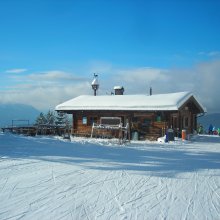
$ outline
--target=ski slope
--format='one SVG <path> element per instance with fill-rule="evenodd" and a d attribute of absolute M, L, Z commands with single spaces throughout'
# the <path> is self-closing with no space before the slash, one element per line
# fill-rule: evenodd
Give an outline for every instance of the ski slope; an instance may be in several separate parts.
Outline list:
<path fill-rule="evenodd" d="M 132 142 L 119 146 L 116 140 L 108 141 L 93 139 L 83 139 L 77 138 L 70 142 L 51 137 L 26 137 L 0 133 L 0 220 L 13 219 L 85 219 L 89 220 L 100 219 L 196 219 L 220 219 L 220 137 L 212 136 L 196 136 L 190 141 L 184 141 L 178 140 L 172 143 L 142 142 Z"/>

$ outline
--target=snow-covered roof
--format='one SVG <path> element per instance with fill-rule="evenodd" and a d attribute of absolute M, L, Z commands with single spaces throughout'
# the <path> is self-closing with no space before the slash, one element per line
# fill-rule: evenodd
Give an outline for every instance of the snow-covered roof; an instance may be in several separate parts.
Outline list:
<path fill-rule="evenodd" d="M 92 85 L 98 85 L 99 83 L 98 84 L 98 79 L 96 78 L 95 77 L 91 84 Z"/>
<path fill-rule="evenodd" d="M 112 110 L 144 110 L 148 111 L 153 110 L 177 110 L 188 100 L 193 96 L 202 112 L 206 111 L 205 109 L 198 101 L 191 92 L 179 92 L 177 93 L 160 94 L 150 95 L 152 96 L 146 95 L 112 95 L 98 96 L 82 95 L 65 102 L 56 106 L 55 110 Z"/>
<path fill-rule="evenodd" d="M 124 88 L 122 87 L 124 86 L 114 86 L 114 90 L 120 89 L 119 90 Z"/>

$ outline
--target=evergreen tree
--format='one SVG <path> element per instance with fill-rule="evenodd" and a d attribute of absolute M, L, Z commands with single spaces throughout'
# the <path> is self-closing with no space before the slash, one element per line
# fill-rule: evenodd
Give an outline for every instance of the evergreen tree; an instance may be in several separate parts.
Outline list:
<path fill-rule="evenodd" d="M 68 116 L 69 115 L 65 113 L 60 111 L 61 112 L 57 112 L 55 124 L 59 126 L 66 128 L 64 129 L 69 129 L 70 127 L 70 120 Z"/>
<path fill-rule="evenodd" d="M 63 112 L 56 112 L 49 110 L 45 116 L 45 114 L 41 112 L 39 116 L 37 118 L 35 123 L 37 126 L 38 131 L 36 132 L 39 134 L 46 134 L 57 133 L 60 135 L 64 134 L 64 133 L 69 131 L 70 126 L 70 122 L 69 118 L 67 114 Z"/>
<path fill-rule="evenodd" d="M 35 125 L 42 125 L 46 124 L 47 121 L 43 113 L 41 112 L 39 116 L 37 118 L 35 123 L 37 124 Z"/>
<path fill-rule="evenodd" d="M 47 114 L 46 115 L 46 123 L 49 125 L 54 125 L 55 123 L 55 116 L 54 112 L 49 110 Z"/>
<path fill-rule="evenodd" d="M 57 126 L 57 133 L 60 135 L 64 135 L 64 137 L 67 133 L 69 136 L 69 130 L 70 126 L 69 119 L 67 114 L 61 111 L 58 111 L 56 115 L 56 118 L 55 123 Z"/>
<path fill-rule="evenodd" d="M 66 114 L 64 112 L 58 111 L 56 117 L 55 125 L 56 123 L 56 125 L 65 127 L 66 121 Z"/>

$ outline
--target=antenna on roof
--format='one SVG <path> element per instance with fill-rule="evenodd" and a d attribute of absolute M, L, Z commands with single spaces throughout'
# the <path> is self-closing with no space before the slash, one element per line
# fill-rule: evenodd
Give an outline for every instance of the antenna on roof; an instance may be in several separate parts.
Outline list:
<path fill-rule="evenodd" d="M 150 87 L 150 97 L 152 94 L 152 87 Z"/>

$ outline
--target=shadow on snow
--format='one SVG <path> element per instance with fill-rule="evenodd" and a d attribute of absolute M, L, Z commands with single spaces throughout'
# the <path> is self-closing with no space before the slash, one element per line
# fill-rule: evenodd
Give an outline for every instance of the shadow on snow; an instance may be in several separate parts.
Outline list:
<path fill-rule="evenodd" d="M 103 170 L 122 170 L 139 171 L 143 174 L 159 176 L 174 176 L 179 173 L 197 171 L 207 169 L 220 169 L 220 152 L 213 152 L 207 151 L 196 150 L 196 146 L 200 143 L 204 145 L 208 139 L 207 144 L 211 147 L 214 143 L 218 144 L 220 149 L 220 138 L 216 137 L 208 138 L 199 137 L 196 139 L 197 145 L 192 144 L 180 145 L 153 144 L 149 143 L 143 145 L 134 144 L 126 146 L 115 145 L 113 146 L 106 146 L 95 143 L 83 142 L 85 143 L 71 142 L 65 142 L 50 138 L 29 138 L 20 136 L 6 135 L 0 135 L 0 159 L 5 159 L 9 158 L 14 159 L 24 159 L 28 158 L 33 159 L 51 162 L 72 164 L 76 164 L 90 169 Z"/>

